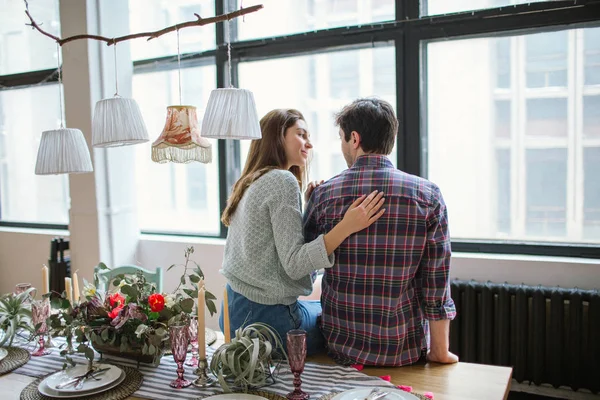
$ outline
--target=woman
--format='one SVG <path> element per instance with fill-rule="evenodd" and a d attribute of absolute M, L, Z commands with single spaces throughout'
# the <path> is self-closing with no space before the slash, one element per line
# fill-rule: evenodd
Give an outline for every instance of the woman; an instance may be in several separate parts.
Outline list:
<path fill-rule="evenodd" d="M 242 175 L 235 185 L 221 220 L 229 229 L 225 248 L 222 272 L 228 281 L 227 287 L 231 333 L 233 338 L 238 328 L 256 322 L 262 322 L 277 330 L 285 346 L 286 332 L 294 328 L 308 331 L 307 343 L 309 355 L 323 348 L 323 341 L 316 320 L 322 309 L 319 302 L 298 301 L 298 296 L 311 294 L 313 281 L 311 273 L 322 268 L 332 268 L 334 260 L 333 252 L 348 236 L 369 226 L 382 215 L 385 209 L 379 210 L 385 200 L 375 192 L 357 199 L 339 223 L 328 233 L 309 243 L 304 242 L 302 228 L 301 189 L 305 183 L 307 161 L 312 147 L 304 118 L 299 111 L 291 109 L 276 109 L 266 114 L 260 121 L 262 138 L 251 143 L 248 158 Z M 307 191 L 307 198 L 315 186 L 311 185 Z M 222 312 L 219 324 L 223 330 Z"/>

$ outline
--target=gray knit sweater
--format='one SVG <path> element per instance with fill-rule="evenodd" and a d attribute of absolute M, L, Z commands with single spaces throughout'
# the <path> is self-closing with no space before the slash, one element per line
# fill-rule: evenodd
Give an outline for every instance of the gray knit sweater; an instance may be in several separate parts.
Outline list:
<path fill-rule="evenodd" d="M 227 279 L 232 289 L 252 301 L 265 305 L 281 304 L 288 305 L 294 303 L 299 295 L 309 295 L 312 291 L 312 281 L 310 273 L 318 269 L 333 267 L 334 256 L 327 257 L 323 234 L 311 242 L 305 244 L 302 230 L 301 193 L 296 179 L 292 173 L 286 170 L 271 170 L 251 184 L 244 194 L 231 220 L 224 252 L 223 267 L 220 271 Z"/>

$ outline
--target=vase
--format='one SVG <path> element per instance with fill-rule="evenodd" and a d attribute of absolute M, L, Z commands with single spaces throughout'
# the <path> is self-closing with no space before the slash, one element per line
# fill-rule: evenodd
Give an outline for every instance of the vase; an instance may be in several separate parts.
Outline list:
<path fill-rule="evenodd" d="M 93 348 L 102 355 L 107 355 L 125 358 L 133 360 L 139 363 L 145 363 L 150 365 L 156 367 L 160 364 L 160 361 L 164 353 L 164 348 L 159 347 L 157 354 L 142 354 L 142 344 L 132 343 L 129 344 L 129 348 L 125 351 L 121 353 L 120 346 L 120 341 L 118 337 L 114 344 L 103 342 L 100 340 L 92 339 L 91 343 Z"/>

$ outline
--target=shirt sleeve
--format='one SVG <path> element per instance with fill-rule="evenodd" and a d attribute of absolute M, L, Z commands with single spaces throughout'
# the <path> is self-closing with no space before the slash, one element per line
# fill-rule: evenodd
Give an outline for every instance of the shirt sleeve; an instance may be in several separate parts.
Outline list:
<path fill-rule="evenodd" d="M 420 266 L 422 270 L 422 302 L 425 319 L 432 320 L 454 319 L 456 311 L 450 292 L 449 278 L 451 254 L 451 247 L 446 206 L 439 188 L 435 186 L 433 194 L 433 205 L 427 220 L 427 235 L 424 254 Z"/>
<path fill-rule="evenodd" d="M 291 279 L 298 280 L 321 268 L 331 268 L 334 263 L 334 255 L 327 256 L 323 235 L 319 235 L 315 239 L 305 243 L 302 226 L 301 202 L 300 198 L 301 194 L 295 177 L 290 173 L 286 171 L 280 174 L 281 178 L 276 191 L 269 198 L 269 207 L 274 238 L 277 251 L 280 261 L 286 273 Z"/>

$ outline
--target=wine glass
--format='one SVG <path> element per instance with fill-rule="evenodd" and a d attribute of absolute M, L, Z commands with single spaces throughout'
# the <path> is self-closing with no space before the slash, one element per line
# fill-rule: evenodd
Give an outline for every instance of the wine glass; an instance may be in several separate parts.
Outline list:
<path fill-rule="evenodd" d="M 14 294 L 17 295 L 23 293 L 32 288 L 32 284 L 30 283 L 19 283 L 15 285 L 15 289 Z M 35 297 L 37 290 L 34 288 L 29 294 L 25 300 L 25 302 L 29 302 Z"/>
<path fill-rule="evenodd" d="M 32 301 L 32 318 L 34 327 L 39 325 L 39 328 L 37 329 L 39 347 L 36 351 L 32 353 L 32 356 L 41 356 L 45 355 L 50 354 L 51 351 L 46 348 L 44 342 L 44 335 L 47 331 L 47 326 L 46 321 L 50 314 L 50 303 L 47 298 L 39 301 Z"/>
<path fill-rule="evenodd" d="M 192 348 L 192 355 L 189 360 L 184 364 L 186 365 L 196 367 L 198 366 L 198 330 L 197 317 L 193 315 L 190 319 L 189 330 L 190 343 Z"/>
<path fill-rule="evenodd" d="M 173 325 L 169 326 L 169 331 L 172 354 L 175 362 L 177 363 L 177 373 L 178 377 L 170 383 L 171 387 L 179 389 L 189 386 L 193 382 L 183 379 L 184 371 L 183 364 L 186 358 L 187 351 L 189 340 L 189 328 L 187 324 L 183 324 L 179 325 Z"/>
<path fill-rule="evenodd" d="M 286 395 L 287 399 L 292 400 L 306 400 L 311 396 L 301 390 L 301 381 L 300 376 L 304 369 L 307 350 L 307 335 L 305 330 L 291 330 L 287 332 L 287 343 L 288 357 L 291 371 L 294 375 L 294 390 Z"/>

